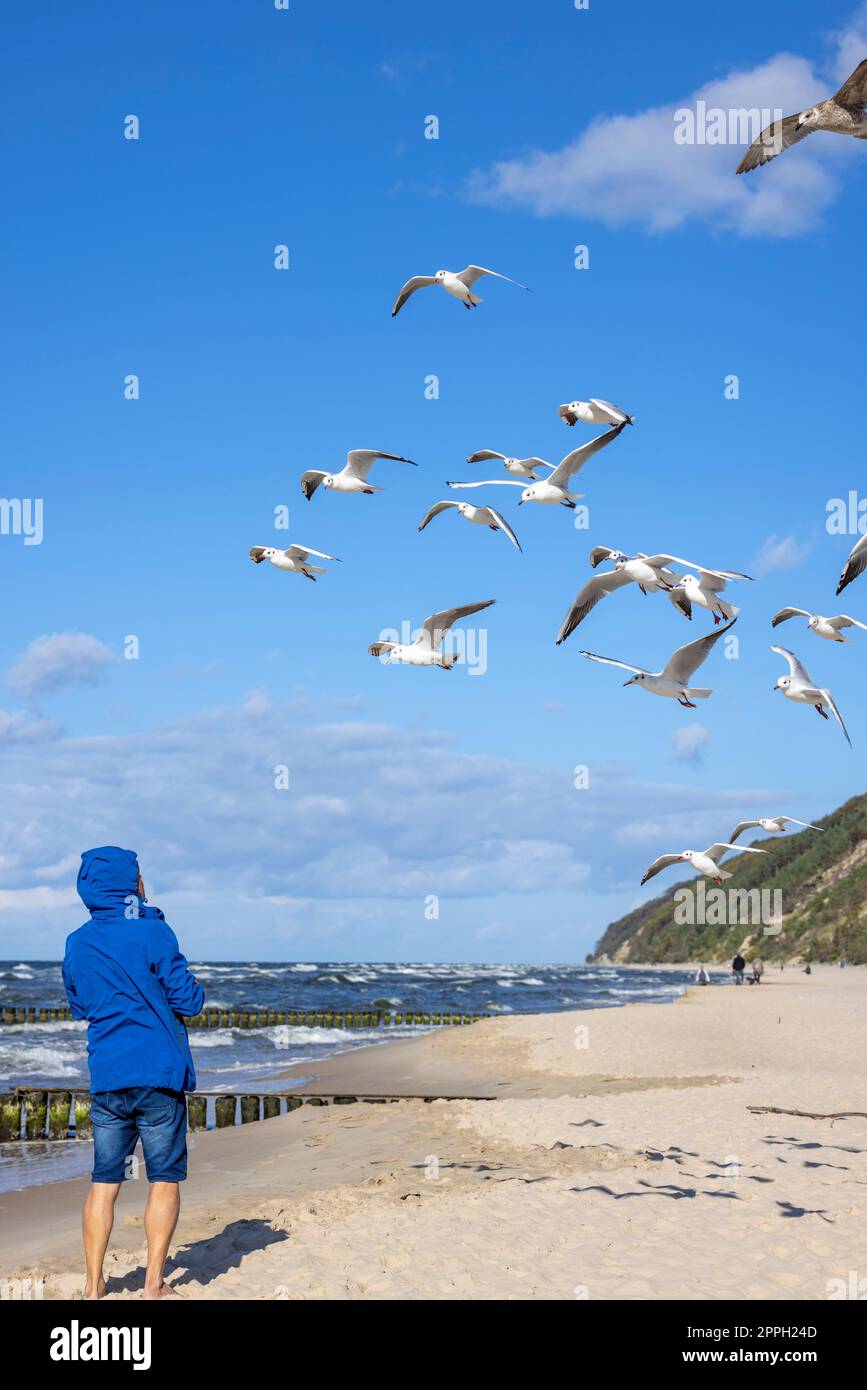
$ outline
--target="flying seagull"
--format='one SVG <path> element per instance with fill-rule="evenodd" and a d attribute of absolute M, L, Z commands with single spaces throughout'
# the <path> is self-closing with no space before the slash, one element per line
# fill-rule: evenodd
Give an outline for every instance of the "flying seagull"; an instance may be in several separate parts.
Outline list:
<path fill-rule="evenodd" d="M 712 614 L 715 626 L 722 620 L 732 620 L 741 610 L 721 597 L 729 580 L 751 580 L 751 576 L 738 572 L 719 570 L 710 570 L 697 565 L 691 566 L 699 571 L 699 576 L 688 574 L 683 576 L 676 587 L 683 590 L 691 602 L 704 608 Z M 676 557 L 670 557 L 674 562 L 690 565 L 688 561 L 680 560 Z"/>
<path fill-rule="evenodd" d="M 460 272 L 438 270 L 434 276 L 415 276 L 408 280 L 401 289 L 392 308 L 392 317 L 396 316 L 408 299 L 419 289 L 438 284 L 451 295 L 461 300 L 467 309 L 475 307 L 482 302 L 481 298 L 472 292 L 472 287 L 479 278 L 488 275 L 505 280 L 526 290 L 528 287 L 510 278 L 492 270 L 474 265 L 470 265 Z"/>
<path fill-rule="evenodd" d="M 803 111 L 774 122 L 763 130 L 747 151 L 738 166 L 737 173 L 741 174 L 764 164 L 814 131 L 821 130 L 867 139 L 867 116 L 864 109 L 867 104 L 867 59 L 864 59 L 835 95 Z"/>
<path fill-rule="evenodd" d="M 825 708 L 830 709 L 851 747 L 852 743 L 840 713 L 829 690 L 817 687 L 808 673 L 795 655 L 786 649 L 774 645 L 771 650 L 786 659 L 789 667 L 789 675 L 780 677 L 775 684 L 774 690 L 781 690 L 788 699 L 815 707 L 820 715 L 827 720 L 829 716 Z"/>
<path fill-rule="evenodd" d="M 419 523 L 418 530 L 422 531 L 434 517 L 447 510 L 455 509 L 466 520 L 476 525 L 486 525 L 495 532 L 501 530 L 520 552 L 521 547 L 515 534 L 500 513 L 491 507 L 477 507 L 470 504 L 444 500 L 438 502 L 431 507 Z"/>
<path fill-rule="evenodd" d="M 272 547 L 255 546 L 250 549 L 249 554 L 254 563 L 259 564 L 266 560 L 279 569 L 287 572 L 301 574 L 314 581 L 317 574 L 323 574 L 327 572 L 325 568 L 308 562 L 310 556 L 337 562 L 337 557 L 306 547 L 294 544 L 283 550 Z"/>
<path fill-rule="evenodd" d="M 320 485 L 339 493 L 362 493 L 371 494 L 384 489 L 371 486 L 368 482 L 368 474 L 373 463 L 379 459 L 386 459 L 405 462 L 415 465 L 414 461 L 397 455 L 374 450 L 354 449 L 347 454 L 347 462 L 343 469 L 338 472 L 328 472 L 316 470 L 309 470 L 303 473 L 301 479 L 301 488 L 308 502 Z"/>
<path fill-rule="evenodd" d="M 401 643 L 379 640 L 369 646 L 369 655 L 383 658 L 386 664 L 402 663 L 417 666 L 438 666 L 449 671 L 459 660 L 458 652 L 442 652 L 442 644 L 449 630 L 456 621 L 491 606 L 496 600 L 488 600 L 482 602 L 453 608 L 433 614 L 426 619 L 421 630 L 412 643 Z"/>
<path fill-rule="evenodd" d="M 556 466 L 537 457 L 518 458 L 504 455 L 496 451 L 486 450 L 480 450 L 467 457 L 467 463 L 473 463 L 498 459 L 501 460 L 506 471 L 513 476 L 537 481 L 537 475 L 534 470 L 541 467 L 552 469 Z"/>
<path fill-rule="evenodd" d="M 836 591 L 836 595 L 840 594 L 851 582 L 861 575 L 867 566 L 867 533 L 856 542 L 849 555 L 842 571 Z"/>
<path fill-rule="evenodd" d="M 839 629 L 854 626 L 867 630 L 867 625 L 846 615 L 839 615 L 831 617 L 812 614 L 807 610 L 791 607 L 784 607 L 775 614 L 772 620 L 772 627 L 776 627 L 785 621 L 797 616 L 803 616 L 808 619 L 807 627 L 817 635 L 827 640 L 843 643 L 849 640 L 841 635 Z"/>
<path fill-rule="evenodd" d="M 632 557 L 603 546 L 595 546 L 590 553 L 591 565 L 595 568 L 604 559 L 612 559 L 615 565 L 615 569 L 594 575 L 576 596 L 562 623 L 556 639 L 558 645 L 565 641 L 596 605 L 605 597 L 632 582 L 636 583 L 644 595 L 655 592 L 665 592 L 676 607 L 690 620 L 692 615 L 691 604 L 685 592 L 676 586 L 681 576 L 666 568 L 668 557 L 663 555 L 649 556 L 642 554 Z"/>
<path fill-rule="evenodd" d="M 597 398 L 591 398 L 588 402 L 578 400 L 558 406 L 559 418 L 569 426 L 574 426 L 578 419 L 590 424 L 633 424 L 635 419 L 613 403 Z"/>
<path fill-rule="evenodd" d="M 740 835 L 748 829 L 759 828 L 771 834 L 780 834 L 785 833 L 787 824 L 794 824 L 824 833 L 823 828 L 788 816 L 777 816 L 775 817 L 742 821 L 735 826 L 730 835 L 730 842 L 736 841 Z"/>
<path fill-rule="evenodd" d="M 659 856 L 649 867 L 641 880 L 641 886 L 664 869 L 676 863 L 686 862 L 719 885 L 723 880 L 732 877 L 731 872 L 720 868 L 719 861 L 728 849 L 737 849 L 741 852 L 766 853 L 768 851 L 719 842 L 702 851 L 686 850 L 680 853 L 670 853 Z"/>
<path fill-rule="evenodd" d="M 716 641 L 734 625 L 734 619 L 725 626 L 685 645 L 675 652 L 660 672 L 654 673 L 622 661 L 582 651 L 581 655 L 594 661 L 613 665 L 635 673 L 623 686 L 634 684 L 658 696 L 677 699 L 680 704 L 688 708 L 696 708 L 692 701 L 697 698 L 707 698 L 713 693 L 711 689 L 690 687 L 688 683 L 694 673 L 708 656 Z"/>
<path fill-rule="evenodd" d="M 552 471 L 546 479 L 534 482 L 525 487 L 521 481 L 516 479 L 491 479 L 478 482 L 448 482 L 448 486 L 454 488 L 469 488 L 496 485 L 517 486 L 523 489 L 518 505 L 531 501 L 549 505 L 560 504 L 574 509 L 576 499 L 584 494 L 570 492 L 570 480 L 595 453 L 613 441 L 625 426 L 621 423 L 592 440 L 580 448 L 569 453 Z"/>

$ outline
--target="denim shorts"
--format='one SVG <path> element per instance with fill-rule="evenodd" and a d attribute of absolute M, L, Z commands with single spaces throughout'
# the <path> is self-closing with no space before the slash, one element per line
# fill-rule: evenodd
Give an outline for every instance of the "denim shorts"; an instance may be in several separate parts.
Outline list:
<path fill-rule="evenodd" d="M 91 1098 L 94 1150 L 93 1182 L 117 1183 L 135 1175 L 134 1165 L 128 1162 L 140 1137 L 148 1181 L 178 1182 L 187 1177 L 187 1112 L 184 1093 L 149 1087 L 135 1087 L 119 1090 L 94 1093 Z"/>

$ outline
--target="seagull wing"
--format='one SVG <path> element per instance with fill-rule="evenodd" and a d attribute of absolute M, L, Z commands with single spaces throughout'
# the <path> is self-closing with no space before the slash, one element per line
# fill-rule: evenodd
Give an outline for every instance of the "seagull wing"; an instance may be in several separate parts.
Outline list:
<path fill-rule="evenodd" d="M 814 684 L 809 674 L 796 656 L 788 650 L 778 646 L 772 646 L 771 650 L 787 659 L 790 677 L 812 687 Z"/>
<path fill-rule="evenodd" d="M 615 423 L 630 423 L 631 417 L 617 405 L 599 398 L 591 398 L 590 403 L 612 414 L 614 418 Z"/>
<path fill-rule="evenodd" d="M 692 603 L 686 591 L 675 586 L 673 586 L 666 591 L 669 600 L 687 619 L 692 620 Z"/>
<path fill-rule="evenodd" d="M 431 276 L 415 276 L 406 282 L 399 292 L 391 312 L 395 317 L 407 300 L 418 290 L 436 283 L 436 278 Z"/>
<path fill-rule="evenodd" d="M 631 582 L 623 572 L 615 570 L 598 574 L 591 578 L 577 595 L 565 617 L 555 640 L 558 645 L 565 641 L 596 605 L 600 601 L 619 588 Z"/>
<path fill-rule="evenodd" d="M 665 854 L 660 856 L 654 861 L 645 872 L 641 880 L 641 885 L 645 884 L 648 880 L 654 877 L 664 869 L 675 863 L 684 862 L 681 854 Z"/>
<path fill-rule="evenodd" d="M 585 657 L 600 663 L 613 665 L 622 669 L 630 671 L 636 674 L 649 674 L 646 668 L 642 668 L 613 658 L 609 658 L 583 650 L 579 653 Z"/>
<path fill-rule="evenodd" d="M 774 818 L 779 822 L 797 824 L 803 827 L 820 831 L 820 833 L 824 833 L 824 829 L 810 823 L 804 822 L 796 818 L 784 816 Z"/>
<path fill-rule="evenodd" d="M 265 548 L 260 546 L 253 546 L 249 551 L 249 557 L 257 564 L 261 563 L 265 557 Z"/>
<path fill-rule="evenodd" d="M 625 421 L 604 432 L 586 444 L 566 455 L 552 472 L 547 481 L 557 486 L 568 487 L 571 477 L 580 470 L 593 455 L 613 441 L 625 427 Z"/>
<path fill-rule="evenodd" d="M 528 485 L 526 480 L 500 478 L 496 479 L 490 479 L 476 482 L 448 481 L 447 486 L 454 488 L 471 488 L 497 485 L 516 486 L 524 488 Z"/>
<path fill-rule="evenodd" d="M 314 556 L 328 560 L 339 562 L 335 556 L 307 547 L 296 544 L 292 544 L 283 553 L 289 558 L 301 561 L 306 560 L 308 556 Z"/>
<path fill-rule="evenodd" d="M 833 99 L 838 105 L 860 108 L 867 106 L 867 59 L 864 59 L 835 95 Z"/>
<path fill-rule="evenodd" d="M 439 649 L 447 632 L 456 621 L 482 610 L 493 604 L 496 600 L 488 600 L 478 603 L 458 607 L 433 614 L 425 620 L 422 630 L 416 640 L 416 645 L 429 647 L 435 650 Z"/>
<path fill-rule="evenodd" d="M 831 694 L 830 690 L 823 688 L 820 692 L 823 697 L 825 702 L 831 710 L 837 723 L 839 725 L 851 748 L 853 745 L 841 715 Z"/>
<path fill-rule="evenodd" d="M 766 850 L 723 842 L 718 842 L 706 849 L 705 854 L 716 863 L 718 864 L 724 853 L 728 850 L 737 850 L 741 853 L 767 853 Z"/>
<path fill-rule="evenodd" d="M 863 535 L 853 548 L 844 566 L 836 591 L 837 595 L 862 573 L 867 566 L 867 535 Z"/>
<path fill-rule="evenodd" d="M 733 619 L 730 623 L 714 632 L 709 633 L 681 647 L 673 654 L 660 674 L 664 678 L 686 683 L 707 657 L 715 644 L 734 624 L 737 620 Z"/>
<path fill-rule="evenodd" d="M 386 459 L 406 462 L 417 466 L 412 460 L 385 452 L 370 450 L 361 450 L 357 449 L 349 451 L 347 455 L 347 463 L 344 472 L 362 481 L 366 481 L 372 464 L 379 459 Z"/>
<path fill-rule="evenodd" d="M 565 423 L 570 426 L 574 426 L 577 421 L 578 417 L 571 409 L 571 403 L 566 403 L 559 406 L 558 411 L 559 418 Z"/>
<path fill-rule="evenodd" d="M 752 580 L 751 576 L 741 572 L 728 571 L 723 569 L 705 567 L 682 557 L 670 555 L 648 557 L 648 563 L 655 564 L 660 563 L 664 564 L 673 563 L 683 564 L 690 568 L 698 571 L 702 576 L 702 583 L 703 587 L 717 591 L 724 589 L 726 580 Z"/>
<path fill-rule="evenodd" d="M 730 843 L 736 841 L 742 833 L 749 829 L 756 828 L 760 825 L 757 820 L 749 820 L 740 822 L 735 826 L 730 835 Z"/>
<path fill-rule="evenodd" d="M 528 287 L 506 276 L 492 270 L 474 265 L 470 265 L 460 272 L 456 274 L 456 278 L 466 285 L 468 289 L 481 277 L 488 275 L 503 279 L 526 290 Z"/>
<path fill-rule="evenodd" d="M 838 615 L 828 620 L 830 626 L 836 630 L 851 626 L 855 626 L 867 630 L 867 624 L 854 619 L 847 615 Z"/>
<path fill-rule="evenodd" d="M 444 500 L 436 503 L 425 514 L 418 526 L 419 531 L 423 530 L 431 520 L 445 510 L 456 508 L 460 505 L 456 502 Z"/>
<path fill-rule="evenodd" d="M 591 549 L 589 556 L 589 560 L 592 567 L 595 568 L 604 560 L 614 560 L 627 558 L 623 552 L 605 546 L 597 545 Z"/>
<path fill-rule="evenodd" d="M 799 113 L 785 117 L 782 121 L 776 121 L 764 129 L 744 154 L 736 172 L 740 174 L 750 171 L 768 162 L 780 153 L 800 141 L 815 128 L 810 126 L 799 126 Z"/>
<path fill-rule="evenodd" d="M 467 458 L 467 463 L 473 463 L 497 459 L 500 460 L 505 460 L 506 456 L 500 452 L 483 449 L 474 453 Z"/>
<path fill-rule="evenodd" d="M 494 519 L 497 527 L 505 533 L 515 547 L 520 551 L 522 550 L 519 542 L 514 532 L 500 513 L 493 508 L 489 507 L 486 509 Z"/>
<path fill-rule="evenodd" d="M 796 616 L 806 616 L 808 619 L 813 616 L 808 611 L 793 607 L 784 607 L 776 613 L 772 619 L 771 627 L 775 627 L 784 622 Z"/>
<path fill-rule="evenodd" d="M 324 471 L 309 470 L 301 475 L 301 489 L 307 500 L 310 500 L 326 475 Z"/>

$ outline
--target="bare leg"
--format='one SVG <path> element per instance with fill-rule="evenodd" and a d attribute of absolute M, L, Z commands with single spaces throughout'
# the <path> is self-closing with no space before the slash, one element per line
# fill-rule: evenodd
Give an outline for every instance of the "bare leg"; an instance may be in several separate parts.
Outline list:
<path fill-rule="evenodd" d="M 105 1183 L 93 1182 L 85 1202 L 83 1214 L 83 1231 L 86 1265 L 85 1299 L 101 1299 L 106 1289 L 103 1274 L 103 1262 L 113 1224 L 114 1206 L 120 1187 L 120 1183 Z"/>
<path fill-rule="evenodd" d="M 163 1283 L 163 1272 L 170 1242 L 176 1226 L 180 1207 L 178 1182 L 157 1182 L 150 1183 L 150 1190 L 144 1216 L 144 1223 L 148 1252 L 144 1297 L 148 1299 L 156 1299 L 172 1294 L 172 1289 Z"/>

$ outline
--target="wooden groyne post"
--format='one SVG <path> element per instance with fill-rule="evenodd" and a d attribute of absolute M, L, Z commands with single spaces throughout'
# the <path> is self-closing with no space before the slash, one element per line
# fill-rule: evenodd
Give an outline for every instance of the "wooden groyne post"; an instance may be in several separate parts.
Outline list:
<path fill-rule="evenodd" d="M 214 1099 L 214 1127 L 219 1129 L 248 1124 L 290 1113 L 304 1106 L 396 1103 L 403 1100 L 492 1100 L 491 1096 L 424 1095 L 395 1094 L 299 1093 L 295 1091 L 233 1094 L 209 1091 L 186 1094 L 188 1127 L 192 1132 L 206 1129 L 208 1098 Z M 0 1142 L 81 1139 L 89 1138 L 92 1133 L 91 1100 L 88 1092 L 53 1089 L 44 1090 L 20 1088 L 0 1094 Z"/>

